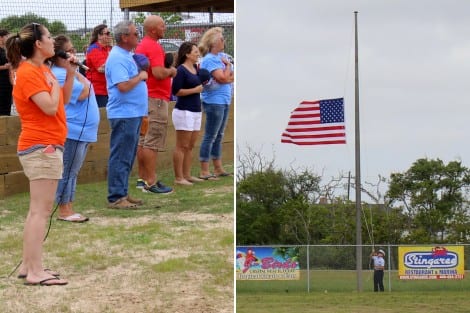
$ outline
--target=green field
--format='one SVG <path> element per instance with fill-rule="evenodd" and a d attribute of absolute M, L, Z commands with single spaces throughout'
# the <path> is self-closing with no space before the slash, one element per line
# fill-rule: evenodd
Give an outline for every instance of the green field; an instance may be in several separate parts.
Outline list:
<path fill-rule="evenodd" d="M 347 312 L 408 312 L 412 313 L 451 312 L 470 312 L 470 299 L 468 291 L 470 290 L 470 282 L 468 278 L 461 280 L 443 280 L 399 281 L 396 272 L 390 273 L 391 280 L 389 285 L 388 272 L 386 273 L 384 282 L 386 293 L 373 293 L 372 272 L 365 269 L 363 273 L 363 292 L 357 293 L 356 273 L 352 271 L 310 271 L 310 292 L 307 292 L 307 274 L 303 272 L 299 281 L 236 281 L 236 313 L 252 313 L 317 312 L 324 313 Z"/>

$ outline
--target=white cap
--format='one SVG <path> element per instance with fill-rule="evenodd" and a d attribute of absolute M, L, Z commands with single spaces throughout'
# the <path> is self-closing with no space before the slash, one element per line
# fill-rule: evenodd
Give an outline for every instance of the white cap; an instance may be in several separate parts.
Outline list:
<path fill-rule="evenodd" d="M 384 256 L 385 256 L 385 252 L 381 249 L 380 250 L 379 248 L 378 253 L 380 253 Z"/>

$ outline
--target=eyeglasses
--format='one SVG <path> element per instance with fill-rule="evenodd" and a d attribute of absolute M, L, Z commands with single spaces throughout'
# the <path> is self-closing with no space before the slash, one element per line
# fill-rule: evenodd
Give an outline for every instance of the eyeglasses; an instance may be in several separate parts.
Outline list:
<path fill-rule="evenodd" d="M 104 32 L 100 34 L 103 35 L 110 36 L 111 34 L 111 33 L 109 30 L 108 32 Z"/>
<path fill-rule="evenodd" d="M 76 49 L 73 47 L 72 47 L 64 52 L 74 54 L 76 53 Z"/>
<path fill-rule="evenodd" d="M 137 32 L 133 33 L 125 34 L 123 35 L 129 35 L 127 36 L 131 35 L 134 35 L 135 37 L 139 37 L 140 34 Z"/>

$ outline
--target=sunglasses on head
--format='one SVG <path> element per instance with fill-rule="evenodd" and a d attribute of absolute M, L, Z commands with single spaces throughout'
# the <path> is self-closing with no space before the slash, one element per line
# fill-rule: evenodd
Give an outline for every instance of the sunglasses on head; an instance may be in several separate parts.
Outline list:
<path fill-rule="evenodd" d="M 38 29 L 40 25 L 39 23 L 32 23 L 33 27 L 33 38 L 36 40 L 40 40 L 38 39 L 42 36 L 38 36 Z"/>

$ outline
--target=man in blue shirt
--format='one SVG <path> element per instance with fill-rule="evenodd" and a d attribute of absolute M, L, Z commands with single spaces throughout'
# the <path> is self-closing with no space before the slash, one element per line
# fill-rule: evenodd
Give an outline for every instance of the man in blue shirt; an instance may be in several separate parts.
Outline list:
<path fill-rule="evenodd" d="M 147 97 L 147 86 L 145 82 L 149 76 L 146 71 L 138 68 L 132 56 L 132 51 L 138 44 L 139 35 L 135 25 L 129 21 L 124 21 L 117 24 L 114 30 L 114 34 L 116 45 L 112 48 L 105 65 L 105 72 L 108 93 L 107 116 L 111 127 L 110 146 L 110 152 L 108 164 L 108 206 L 112 208 L 125 209 L 130 209 L 142 204 L 142 200 L 131 198 L 128 194 L 128 181 L 135 158 L 139 136 L 142 117 L 147 115 L 148 102 Z"/>

